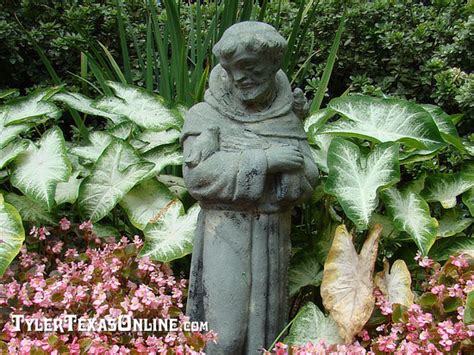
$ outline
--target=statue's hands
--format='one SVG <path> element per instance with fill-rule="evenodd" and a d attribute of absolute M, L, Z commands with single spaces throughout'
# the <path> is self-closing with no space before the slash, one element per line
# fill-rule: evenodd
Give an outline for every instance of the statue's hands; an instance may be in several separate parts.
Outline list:
<path fill-rule="evenodd" d="M 303 92 L 300 88 L 296 88 L 293 92 L 293 110 L 294 112 L 299 118 L 304 119 L 307 115 L 309 111 L 309 103 L 305 96 Z"/>
<path fill-rule="evenodd" d="M 279 145 L 275 146 L 272 146 L 265 150 L 267 158 L 267 162 L 268 170 L 271 173 L 290 171 L 299 169 L 303 166 L 304 160 L 303 155 L 298 148 L 288 145 Z"/>

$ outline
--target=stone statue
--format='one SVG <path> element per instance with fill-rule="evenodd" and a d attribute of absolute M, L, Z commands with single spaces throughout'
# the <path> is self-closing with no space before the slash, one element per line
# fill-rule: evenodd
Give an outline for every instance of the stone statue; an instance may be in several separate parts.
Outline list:
<path fill-rule="evenodd" d="M 304 114 L 304 96 L 300 90 L 292 93 L 288 79 L 280 68 L 286 45 L 285 39 L 270 25 L 251 21 L 236 24 L 226 30 L 213 50 L 220 63 L 212 70 L 204 102 L 195 105 L 187 113 L 182 135 L 184 151 L 184 180 L 191 195 L 198 200 L 202 210 L 199 216 L 194 245 L 187 312 L 192 320 L 208 321 L 209 328 L 218 332 L 219 343 L 207 345 L 208 354 L 257 354 L 262 347 L 268 347 L 286 325 L 288 309 L 288 265 L 290 253 L 291 208 L 311 195 L 317 179 L 317 169 L 313 161 L 299 114 Z"/>

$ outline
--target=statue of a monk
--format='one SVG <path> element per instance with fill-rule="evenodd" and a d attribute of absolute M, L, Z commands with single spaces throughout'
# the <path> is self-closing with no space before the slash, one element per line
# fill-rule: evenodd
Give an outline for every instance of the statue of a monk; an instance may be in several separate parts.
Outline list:
<path fill-rule="evenodd" d="M 260 349 L 269 346 L 286 324 L 288 309 L 288 269 L 290 248 L 291 209 L 311 195 L 317 179 L 317 169 L 313 161 L 300 118 L 294 113 L 302 110 L 295 108 L 295 98 L 286 75 L 280 69 L 287 42 L 272 26 L 258 22 L 241 22 L 227 29 L 213 50 L 220 63 L 212 70 L 204 102 L 195 105 L 187 113 L 183 130 L 182 141 L 184 148 L 184 179 L 191 195 L 198 200 L 202 210 L 200 214 L 194 244 L 187 311 L 192 320 L 207 321 L 209 327 L 218 333 L 218 343 L 207 345 L 208 354 L 257 354 Z M 301 97 L 301 90 L 295 95 Z"/>

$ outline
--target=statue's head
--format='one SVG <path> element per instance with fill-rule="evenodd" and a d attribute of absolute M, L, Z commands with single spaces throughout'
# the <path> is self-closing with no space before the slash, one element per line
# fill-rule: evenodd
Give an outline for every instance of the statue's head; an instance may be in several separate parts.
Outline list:
<path fill-rule="evenodd" d="M 242 101 L 247 102 L 257 101 L 271 91 L 274 85 L 275 75 L 280 68 L 287 45 L 286 40 L 271 26 L 264 23 L 252 21 L 248 21 L 235 24 L 227 29 L 218 43 L 214 46 L 213 51 L 220 63 L 227 73 L 234 92 Z"/>

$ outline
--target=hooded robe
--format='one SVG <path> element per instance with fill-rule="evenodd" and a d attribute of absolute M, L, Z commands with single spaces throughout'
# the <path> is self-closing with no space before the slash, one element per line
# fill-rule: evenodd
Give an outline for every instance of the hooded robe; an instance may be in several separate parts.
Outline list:
<path fill-rule="evenodd" d="M 311 194 L 317 178 L 317 169 L 312 158 L 301 121 L 292 111 L 293 95 L 286 75 L 280 70 L 275 76 L 276 94 L 274 100 L 267 110 L 250 114 L 239 109 L 231 92 L 227 72 L 218 64 L 211 73 L 210 86 L 205 95 L 205 102 L 193 106 L 187 113 L 181 138 L 184 149 L 184 161 L 183 172 L 185 183 L 191 195 L 198 200 L 202 208 L 198 221 L 193 250 L 187 313 L 192 320 L 207 321 L 209 327 L 218 333 L 218 344 L 209 344 L 206 350 L 210 354 L 257 354 L 259 349 L 270 345 L 286 324 L 288 309 L 288 269 L 290 250 L 291 211 L 293 206 L 301 202 Z M 273 145 L 292 145 L 298 147 L 305 157 L 302 169 L 281 173 L 268 173 L 265 149 Z"/>

